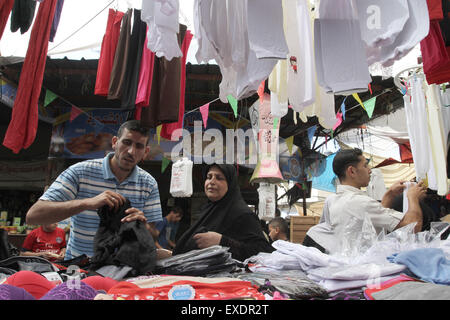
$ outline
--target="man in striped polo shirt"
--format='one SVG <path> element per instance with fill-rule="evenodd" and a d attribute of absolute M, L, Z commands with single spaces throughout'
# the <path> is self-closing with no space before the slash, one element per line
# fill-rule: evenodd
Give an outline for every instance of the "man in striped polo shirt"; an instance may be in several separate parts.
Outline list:
<path fill-rule="evenodd" d="M 108 154 L 105 158 L 88 160 L 74 164 L 61 173 L 48 189 L 29 210 L 26 217 L 27 223 L 35 225 L 55 223 L 71 217 L 70 234 L 66 252 L 65 261 L 84 254 L 90 257 L 94 254 L 93 243 L 100 220 L 96 210 L 106 205 L 118 209 L 128 199 L 131 203 L 131 207 L 124 212 L 128 215 L 121 222 L 140 220 L 146 223 L 147 228 L 154 238 L 157 234 L 155 227 L 156 222 L 162 220 L 159 192 L 157 182 L 150 174 L 136 165 L 149 153 L 148 139 L 149 140 L 148 130 L 140 125 L 139 121 L 131 120 L 122 124 L 117 133 L 112 139 L 112 147 L 114 152 Z"/>

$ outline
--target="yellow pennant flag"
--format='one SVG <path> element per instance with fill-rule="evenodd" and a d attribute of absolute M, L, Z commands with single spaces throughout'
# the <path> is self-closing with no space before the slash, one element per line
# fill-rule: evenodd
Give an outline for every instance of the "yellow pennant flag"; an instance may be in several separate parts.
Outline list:
<path fill-rule="evenodd" d="M 290 155 L 292 155 L 293 142 L 294 136 L 291 136 L 287 138 L 286 137 L 285 141 L 289 151 Z"/>
<path fill-rule="evenodd" d="M 362 107 L 365 111 L 366 109 L 363 103 L 358 94 L 359 93 L 353 93 L 352 95 Z"/>
<path fill-rule="evenodd" d="M 160 145 L 160 141 L 161 135 L 160 137 L 162 127 L 162 123 L 161 125 L 157 126 L 156 131 L 157 135 L 158 145 Z"/>

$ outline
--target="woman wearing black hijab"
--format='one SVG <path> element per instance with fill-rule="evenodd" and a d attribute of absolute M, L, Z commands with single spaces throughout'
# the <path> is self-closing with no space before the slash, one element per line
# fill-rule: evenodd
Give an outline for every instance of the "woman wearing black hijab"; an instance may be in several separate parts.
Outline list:
<path fill-rule="evenodd" d="M 203 207 L 201 216 L 196 223 L 181 236 L 177 242 L 173 255 L 187 252 L 192 250 L 201 249 L 215 245 L 220 245 L 224 247 L 229 247 L 233 258 L 237 260 L 242 261 L 261 252 L 271 252 L 274 250 L 265 237 L 262 230 L 258 219 L 246 204 L 241 195 L 237 177 L 236 171 L 233 165 L 214 164 L 207 167 L 205 171 L 205 193 L 208 198 L 208 203 Z"/>

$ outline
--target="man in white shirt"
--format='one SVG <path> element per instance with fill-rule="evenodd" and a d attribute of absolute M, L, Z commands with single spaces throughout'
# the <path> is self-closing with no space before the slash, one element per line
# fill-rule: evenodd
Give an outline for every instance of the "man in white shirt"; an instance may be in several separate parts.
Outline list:
<path fill-rule="evenodd" d="M 306 246 L 314 246 L 323 252 L 332 253 L 340 251 L 341 236 L 351 217 L 363 220 L 367 214 L 378 234 L 383 229 L 387 232 L 391 232 L 396 229 L 415 222 L 414 232 L 421 232 L 423 219 L 419 200 L 426 195 L 426 188 L 421 182 L 410 187 L 407 194 L 408 198 L 408 209 L 406 213 L 401 212 L 391 209 L 394 198 L 403 192 L 405 186 L 403 180 L 394 184 L 386 191 L 380 203 L 368 196 L 366 192 L 361 190 L 362 187 L 367 187 L 370 180 L 371 170 L 360 149 L 351 149 L 341 150 L 337 153 L 333 161 L 333 170 L 339 179 L 340 183 L 337 187 L 337 192 L 326 199 L 321 219 L 319 224 L 309 229 L 303 243 Z"/>

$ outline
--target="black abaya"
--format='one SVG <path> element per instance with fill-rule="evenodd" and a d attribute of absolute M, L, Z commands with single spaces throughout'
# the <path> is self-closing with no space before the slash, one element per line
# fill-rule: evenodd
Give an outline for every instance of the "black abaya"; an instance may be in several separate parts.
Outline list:
<path fill-rule="evenodd" d="M 261 252 L 271 252 L 274 250 L 265 237 L 262 230 L 257 216 L 252 212 L 243 199 L 241 195 L 237 177 L 236 170 L 233 165 L 216 165 L 207 166 L 204 174 L 205 178 L 209 170 L 212 166 L 217 166 L 222 171 L 226 178 L 228 186 L 228 190 L 223 198 L 215 202 L 209 201 L 202 209 L 202 213 L 197 222 L 180 237 L 176 244 L 174 255 L 197 249 L 199 249 L 196 244 L 195 240 L 192 238 L 195 234 L 210 231 L 216 232 L 222 235 L 220 246 L 229 247 L 233 258 L 237 260 L 242 261 Z"/>

